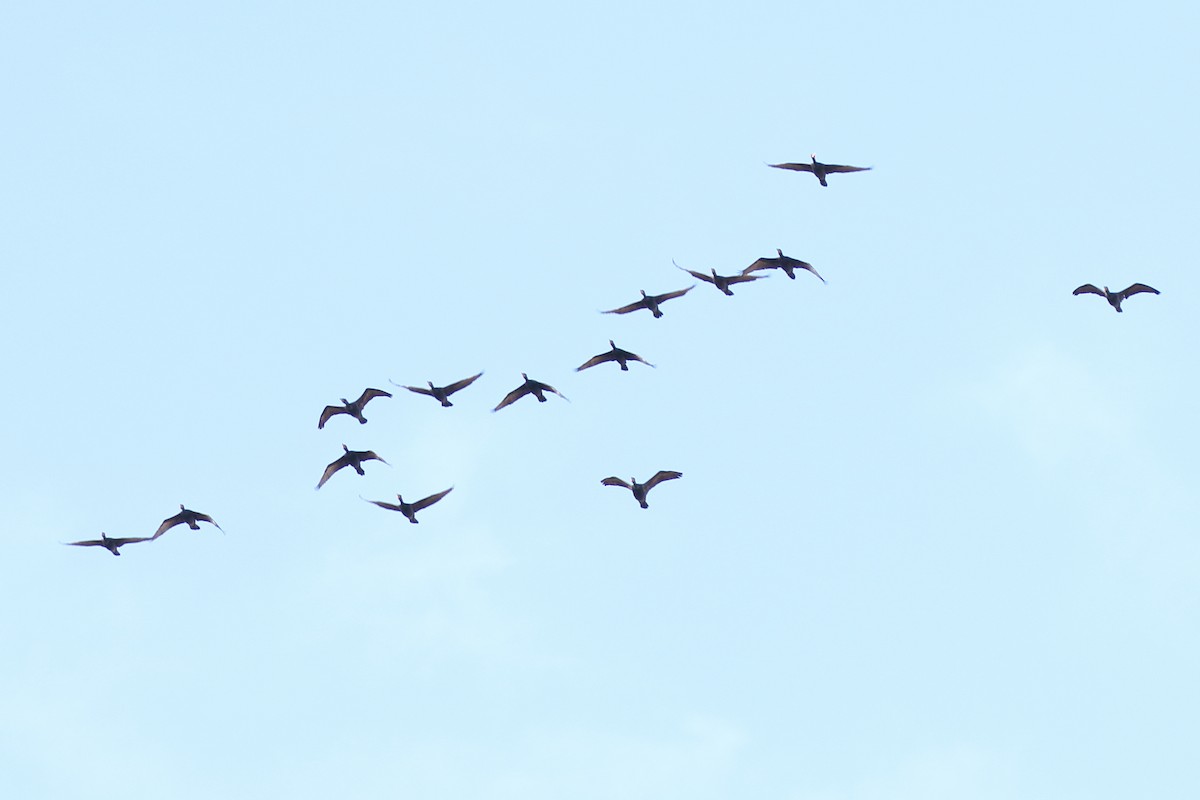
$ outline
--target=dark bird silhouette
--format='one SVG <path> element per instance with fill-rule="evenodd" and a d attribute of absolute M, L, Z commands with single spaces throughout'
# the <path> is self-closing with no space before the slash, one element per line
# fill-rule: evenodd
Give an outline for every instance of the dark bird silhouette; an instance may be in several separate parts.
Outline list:
<path fill-rule="evenodd" d="M 439 400 L 443 407 L 450 407 L 454 405 L 448 400 L 449 396 L 470 385 L 484 373 L 480 372 L 473 376 L 453 383 L 443 387 L 435 387 L 432 382 L 428 382 L 428 388 L 401 385 L 389 380 L 394 385 L 412 392 L 429 396 Z"/>
<path fill-rule="evenodd" d="M 1140 293 L 1150 293 L 1158 295 L 1159 291 L 1145 284 L 1136 283 L 1119 292 L 1112 292 L 1106 285 L 1102 290 L 1091 284 L 1085 284 L 1073 290 L 1073 296 L 1088 293 L 1103 296 L 1117 312 L 1122 312 L 1121 303 L 1130 296 Z"/>
<path fill-rule="evenodd" d="M 601 481 L 602 485 L 609 486 L 618 486 L 626 488 L 632 491 L 634 497 L 643 509 L 648 508 L 646 497 L 649 491 L 660 483 L 682 477 L 682 473 L 675 471 L 659 471 L 644 483 L 639 483 L 632 477 L 628 483 L 618 477 L 607 477 Z"/>
<path fill-rule="evenodd" d="M 676 267 L 703 281 L 711 284 L 728 296 L 734 296 L 729 286 L 733 284 L 758 280 L 766 276 L 751 275 L 744 272 L 730 276 L 722 276 L 717 274 L 714 268 L 711 272 L 711 276 L 682 267 L 673 261 Z"/>
<path fill-rule="evenodd" d="M 385 464 L 389 464 L 373 451 L 352 451 L 343 443 L 344 454 L 336 460 L 328 465 L 315 489 L 320 489 L 329 479 L 336 472 L 347 466 L 351 466 L 361 476 L 366 474 L 362 467 L 363 461 L 378 460 Z"/>
<path fill-rule="evenodd" d="M 87 540 L 65 543 L 64 544 L 72 546 L 100 546 L 105 548 L 115 556 L 120 556 L 119 548 L 128 544 L 149 541 L 154 537 L 139 537 L 111 538 L 102 532 L 101 539 Z"/>
<path fill-rule="evenodd" d="M 626 314 L 641 309 L 649 309 L 655 318 L 660 318 L 664 315 L 659 308 L 660 304 L 672 299 L 680 297 L 696 287 L 690 286 L 685 289 L 658 295 L 649 295 L 641 289 L 642 299 L 618 308 L 602 312 L 608 314 Z"/>
<path fill-rule="evenodd" d="M 871 170 L 871 167 L 860 167 L 832 164 L 825 164 L 817 161 L 815 155 L 811 153 L 812 164 L 792 163 L 770 164 L 771 167 L 796 171 L 810 172 L 816 176 L 822 186 L 828 186 L 826 180 L 827 174 L 838 173 L 846 173 Z"/>
<path fill-rule="evenodd" d="M 633 353 L 617 347 L 613 340 L 608 340 L 612 350 L 594 356 L 575 369 L 577 372 L 609 361 L 614 361 L 618 363 L 622 371 L 628 371 L 627 361 L 637 361 L 652 367 L 654 366 L 641 357 Z"/>
<path fill-rule="evenodd" d="M 743 274 L 748 274 L 755 271 L 774 269 L 782 269 L 789 279 L 795 279 L 795 269 L 801 269 L 809 271 L 825 283 L 825 279 L 819 274 L 811 264 L 791 257 L 785 256 L 781 249 L 777 249 L 778 256 L 773 258 L 769 257 L 760 258 L 743 270 Z"/>
<path fill-rule="evenodd" d="M 392 397 L 392 394 L 382 390 L 367 387 L 356 401 L 351 402 L 344 398 L 340 398 L 343 404 L 342 406 L 336 406 L 330 405 L 325 407 L 320 417 L 318 428 L 322 429 L 327 421 L 332 417 L 339 414 L 347 414 L 358 420 L 360 424 L 365 424 L 367 421 L 362 412 L 367 403 L 375 397 Z"/>
<path fill-rule="evenodd" d="M 378 501 L 363 499 L 368 502 L 383 508 L 403 513 L 410 523 L 417 524 L 416 512 L 435 504 L 452 491 L 454 487 L 450 488 L 439 493 L 424 498 L 413 503 L 404 502 L 400 493 L 396 495 L 398 502 L 395 504 L 383 501 Z"/>
<path fill-rule="evenodd" d="M 156 539 L 175 526 L 186 523 L 191 530 L 199 530 L 198 522 L 206 522 L 212 524 L 224 533 L 223 529 L 208 515 L 187 509 L 180 503 L 180 513 L 164 520 L 151 538 Z"/>
<path fill-rule="evenodd" d="M 495 412 L 519 399 L 526 394 L 533 394 L 539 402 L 546 402 L 545 392 L 550 392 L 556 394 L 565 400 L 568 399 L 552 386 L 529 378 L 525 373 L 521 373 L 524 380 L 523 384 L 506 395 L 502 400 L 492 411 Z"/>

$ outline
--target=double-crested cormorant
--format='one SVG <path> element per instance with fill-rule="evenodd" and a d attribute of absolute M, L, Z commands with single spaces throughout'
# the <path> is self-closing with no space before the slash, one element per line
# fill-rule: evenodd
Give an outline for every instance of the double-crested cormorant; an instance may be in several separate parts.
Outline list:
<path fill-rule="evenodd" d="M 408 390 L 415 393 L 427 395 L 439 400 L 443 407 L 450 407 L 454 405 L 448 400 L 449 396 L 470 385 L 484 373 L 480 372 L 473 376 L 453 383 L 443 387 L 435 387 L 432 382 L 428 382 L 428 388 L 401 385 L 389 380 L 394 385 Z"/>
<path fill-rule="evenodd" d="M 827 282 L 815 269 L 811 264 L 791 257 L 785 256 L 781 249 L 777 249 L 777 257 L 766 257 L 760 258 L 743 270 L 744 275 L 756 271 L 771 269 L 782 269 L 789 279 L 795 279 L 795 269 L 801 269 L 809 271 L 824 282 Z"/>
<path fill-rule="evenodd" d="M 373 451 L 352 451 L 343 443 L 344 454 L 336 460 L 327 466 L 319 482 L 315 488 L 320 489 L 329 479 L 336 472 L 347 466 L 352 466 L 361 477 L 365 473 L 361 465 L 364 461 L 378 460 L 386 464 L 388 463 Z"/>
<path fill-rule="evenodd" d="M 180 513 L 164 520 L 151 538 L 156 539 L 175 526 L 186 523 L 191 530 L 199 530 L 198 522 L 206 522 L 212 524 L 224 533 L 223 529 L 208 515 L 190 510 L 185 508 L 183 504 L 180 504 Z"/>
<path fill-rule="evenodd" d="M 577 372 L 609 361 L 614 361 L 618 363 L 622 371 L 628 371 L 627 361 L 637 361 L 652 367 L 654 366 L 641 357 L 633 353 L 617 347 L 613 340 L 608 340 L 612 350 L 594 356 L 575 369 Z"/>
<path fill-rule="evenodd" d="M 733 284 L 753 281 L 761 279 L 766 276 L 751 275 L 744 272 L 730 276 L 722 276 L 717 274 L 714 268 L 711 272 L 711 276 L 682 267 L 673 261 L 676 267 L 703 281 L 711 284 L 728 296 L 734 296 L 729 286 Z"/>
<path fill-rule="evenodd" d="M 668 300 L 683 296 L 695 287 L 691 286 L 687 288 L 659 295 L 649 295 L 641 289 L 642 299 L 618 308 L 602 312 L 608 314 L 626 314 L 641 309 L 649 309 L 655 318 L 661 318 L 663 314 L 658 306 Z"/>
<path fill-rule="evenodd" d="M 1112 292 L 1106 285 L 1102 290 L 1091 284 L 1084 284 L 1073 291 L 1073 295 L 1077 295 L 1089 293 L 1103 296 L 1117 312 L 1122 312 L 1121 304 L 1126 298 L 1139 293 L 1150 293 L 1158 295 L 1159 291 L 1145 284 L 1136 283 L 1119 292 Z"/>
<path fill-rule="evenodd" d="M 367 422 L 362 412 L 365 406 L 370 400 L 376 397 L 393 397 L 389 392 L 367 387 L 356 401 L 351 402 L 344 398 L 340 398 L 343 404 L 342 406 L 326 406 L 320 417 L 318 428 L 322 429 L 327 421 L 332 417 L 339 414 L 348 414 L 358 420 L 361 425 Z"/>
<path fill-rule="evenodd" d="M 563 394 L 550 385 L 528 378 L 527 373 L 521 373 L 524 380 L 523 384 L 506 395 L 498 405 L 492 411 L 497 411 L 519 399 L 526 394 L 533 394 L 539 402 L 546 402 L 545 392 L 550 392 L 556 394 L 564 399 L 568 399 Z"/>
<path fill-rule="evenodd" d="M 643 509 L 648 508 L 646 497 L 648 492 L 657 485 L 662 482 L 682 477 L 682 473 L 677 471 L 659 471 L 644 483 L 639 483 L 632 477 L 628 483 L 618 477 L 607 477 L 601 481 L 602 485 L 609 486 L 618 486 L 626 488 L 632 491 L 634 497 Z"/>
<path fill-rule="evenodd" d="M 128 544 L 149 541 L 154 537 L 137 537 L 111 538 L 102 532 L 100 539 L 71 542 L 63 544 L 74 546 L 100 546 L 105 548 L 115 556 L 120 556 L 119 548 Z"/>
<path fill-rule="evenodd" d="M 816 176 L 822 186 L 827 186 L 826 175 L 833 173 L 846 173 L 871 170 L 871 167 L 860 167 L 832 164 L 825 164 L 817 161 L 815 155 L 811 153 L 812 164 L 792 163 L 770 164 L 771 167 L 796 171 L 810 172 Z"/>
<path fill-rule="evenodd" d="M 404 502 L 400 493 L 396 495 L 398 502 L 395 504 L 383 501 L 378 501 L 363 499 L 382 508 L 402 512 L 409 522 L 417 525 L 416 512 L 428 507 L 439 501 L 452 491 L 453 487 L 438 493 L 424 498 L 413 503 Z"/>

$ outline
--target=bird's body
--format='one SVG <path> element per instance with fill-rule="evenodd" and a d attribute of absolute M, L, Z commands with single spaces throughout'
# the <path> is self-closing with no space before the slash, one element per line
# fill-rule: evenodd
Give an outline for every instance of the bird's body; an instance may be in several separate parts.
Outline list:
<path fill-rule="evenodd" d="M 771 167 L 796 171 L 810 172 L 816 176 L 822 186 L 827 186 L 826 177 L 833 173 L 846 173 L 871 170 L 871 167 L 858 167 L 834 164 L 825 164 L 817 161 L 814 154 L 810 154 L 811 163 L 790 163 L 770 164 Z"/>
<path fill-rule="evenodd" d="M 1103 296 L 1112 307 L 1118 312 L 1122 312 L 1121 303 L 1130 296 L 1140 293 L 1150 293 L 1158 295 L 1159 291 L 1145 284 L 1135 283 L 1120 292 L 1111 292 L 1106 285 L 1102 290 L 1091 284 L 1084 284 L 1073 291 L 1073 296 L 1088 293 Z"/>
<path fill-rule="evenodd" d="M 164 520 L 151 538 L 156 539 L 162 535 L 168 530 L 180 524 L 187 524 L 191 530 L 199 530 L 198 522 L 206 522 L 213 525 L 224 533 L 223 529 L 207 514 L 186 509 L 184 505 L 180 504 L 180 512 L 175 515 Z"/>
<path fill-rule="evenodd" d="M 628 371 L 627 362 L 632 361 L 637 361 L 652 367 L 654 366 L 636 354 L 617 347 L 613 340 L 609 340 L 611 350 L 607 352 L 594 356 L 575 369 L 577 372 L 609 361 L 614 361 L 618 363 L 622 371 Z"/>
<path fill-rule="evenodd" d="M 782 269 L 789 278 L 795 280 L 795 269 L 802 269 L 810 272 L 825 283 L 825 279 L 819 274 L 811 264 L 791 257 L 785 256 L 781 249 L 777 249 L 777 258 L 766 257 L 760 258 L 743 270 L 743 274 L 748 274 L 755 271 L 774 269 Z"/>
<path fill-rule="evenodd" d="M 732 284 L 755 281 L 761 279 L 766 276 L 752 275 L 745 272 L 729 276 L 717 275 L 715 268 L 711 272 L 711 276 L 682 267 L 673 261 L 676 267 L 705 282 L 713 285 L 727 296 L 733 296 L 733 292 L 729 288 Z"/>
<path fill-rule="evenodd" d="M 452 491 L 454 487 L 450 488 L 412 503 L 404 502 L 401 495 L 397 494 L 397 503 L 393 504 L 385 501 L 364 500 L 385 509 L 401 512 L 410 522 L 417 525 L 416 512 L 428 507 L 439 501 Z"/>
<path fill-rule="evenodd" d="M 343 443 L 344 454 L 327 466 L 319 482 L 315 488 L 319 489 L 338 471 L 347 466 L 351 467 L 361 476 L 366 474 L 361 466 L 364 461 L 378 460 L 386 464 L 388 463 L 373 451 L 352 451 Z"/>
<path fill-rule="evenodd" d="M 443 407 L 449 407 L 453 405 L 448 399 L 450 395 L 470 385 L 484 373 L 480 372 L 473 376 L 453 383 L 443 387 L 437 387 L 430 381 L 427 388 L 401 385 L 391 382 L 395 385 L 415 393 L 431 396 L 439 401 Z"/>
<path fill-rule="evenodd" d="M 345 398 L 340 398 L 343 406 L 336 406 L 330 405 L 325 407 L 320 417 L 318 428 L 322 429 L 328 420 L 332 417 L 339 414 L 347 414 L 357 419 L 360 424 L 364 424 L 368 421 L 363 415 L 363 409 L 370 400 L 376 397 L 393 397 L 390 393 L 378 389 L 366 388 L 357 400 L 351 402 Z"/>
<path fill-rule="evenodd" d="M 642 299 L 618 308 L 602 312 L 608 314 L 626 314 L 641 309 L 650 310 L 654 318 L 661 318 L 663 314 L 659 307 L 664 302 L 684 295 L 695 286 L 691 286 L 685 289 L 669 292 L 659 295 L 649 295 L 641 289 Z"/>
<path fill-rule="evenodd" d="M 493 410 L 495 412 L 511 404 L 527 394 L 533 394 L 539 402 L 543 403 L 547 401 L 545 392 L 556 394 L 566 400 L 567 398 L 556 389 L 548 384 L 528 378 L 527 373 L 521 373 L 524 380 L 523 384 L 507 394 Z"/>
<path fill-rule="evenodd" d="M 633 478 L 628 482 L 614 476 L 602 479 L 601 484 L 607 486 L 619 486 L 630 490 L 642 509 L 648 508 L 647 495 L 650 490 L 660 483 L 682 477 L 682 473 L 675 471 L 659 471 L 644 483 L 639 483 Z"/>
<path fill-rule="evenodd" d="M 135 537 L 113 538 L 107 537 L 106 533 L 102 533 L 100 539 L 92 540 L 86 540 L 64 543 L 71 546 L 100 546 L 105 548 L 115 556 L 120 556 L 119 548 L 128 544 L 150 541 L 153 537 Z"/>

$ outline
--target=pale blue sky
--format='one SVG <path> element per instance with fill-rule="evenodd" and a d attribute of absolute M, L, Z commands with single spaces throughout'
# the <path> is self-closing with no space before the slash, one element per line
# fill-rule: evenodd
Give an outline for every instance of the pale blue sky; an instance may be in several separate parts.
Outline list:
<path fill-rule="evenodd" d="M 0 7 L 0 261 L 4 268 L 5 480 L 0 761 L 7 793 L 24 798 L 743 798 L 806 800 L 1188 797 L 1197 794 L 1198 533 L 1194 247 L 1199 13 L 1189 4 L 1147 2 L 1117 10 L 1083 3 L 521 4 L 428 8 L 382 3 L 64 3 Z M 693 282 L 670 263 L 728 274 L 777 249 L 812 262 L 829 281 L 775 274 L 724 297 L 706 285 L 665 307 L 665 319 L 596 312 Z M 388 381 L 442 384 L 486 370 L 448 409 L 406 392 L 315 429 L 322 407 Z M 58 543 L 99 535 L 148 535 L 181 503 L 213 515 L 228 532 L 175 530 L 120 557 Z M 357 499 L 420 496 L 456 486 L 414 526 Z M 763 166 L 811 154 L 875 171 L 817 180 Z M 1139 280 L 1160 288 L 1117 315 L 1099 298 L 1070 296 L 1081 282 L 1120 288 Z M 601 477 L 646 477 L 661 468 L 685 473 L 652 493 L 648 512 Z M 490 412 L 526 371 L 569 396 Z M 388 459 L 311 489 L 344 442 Z M 571 371 L 613 339 L 659 366 Z"/>

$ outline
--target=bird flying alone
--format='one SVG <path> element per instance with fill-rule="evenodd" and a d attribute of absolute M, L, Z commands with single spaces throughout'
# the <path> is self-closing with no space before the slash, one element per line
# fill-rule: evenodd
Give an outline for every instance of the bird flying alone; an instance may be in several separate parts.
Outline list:
<path fill-rule="evenodd" d="M 213 525 L 224 534 L 223 530 L 209 515 L 187 509 L 180 503 L 181 512 L 164 520 L 151 538 L 156 539 L 175 526 L 186 523 L 191 530 L 199 530 L 198 522 L 206 522 Z"/>
<path fill-rule="evenodd" d="M 119 548 L 129 544 L 150 541 L 153 537 L 137 537 L 111 538 L 102 532 L 100 539 L 86 540 L 64 543 L 71 546 L 100 546 L 105 548 L 115 556 L 120 556 Z"/>
<path fill-rule="evenodd" d="M 566 400 L 567 398 L 556 389 L 548 384 L 528 378 L 527 373 L 521 373 L 524 380 L 523 384 L 507 394 L 493 410 L 495 412 L 513 403 L 527 394 L 533 394 L 539 402 L 543 403 L 547 401 L 545 392 L 556 394 Z"/>
<path fill-rule="evenodd" d="M 730 285 L 743 282 L 749 282 L 761 279 L 767 276 L 752 275 L 745 272 L 730 276 L 722 276 L 717 274 L 715 269 L 711 270 L 711 276 L 682 267 L 673 261 L 672 263 L 678 268 L 698 279 L 711 284 L 728 296 L 733 296 Z"/>
<path fill-rule="evenodd" d="M 614 476 L 602 479 L 601 484 L 607 486 L 619 486 L 631 490 L 635 499 L 639 502 L 641 508 L 648 508 L 646 497 L 649 491 L 660 483 L 682 477 L 682 473 L 677 471 L 659 471 L 644 483 L 639 483 L 632 477 L 628 483 L 621 479 Z"/>
<path fill-rule="evenodd" d="M 649 295 L 641 289 L 642 299 L 618 308 L 602 312 L 608 314 L 627 314 L 640 309 L 650 310 L 654 318 L 661 318 L 663 314 L 659 307 L 663 302 L 683 296 L 696 286 L 692 285 L 684 289 L 659 295 Z"/>
<path fill-rule="evenodd" d="M 435 387 L 432 382 L 428 382 L 428 388 L 401 385 L 389 380 L 394 385 L 412 392 L 429 396 L 438 400 L 444 408 L 454 405 L 448 400 L 449 396 L 470 385 L 484 373 L 480 372 L 473 376 L 450 384 L 443 387 Z"/>
<path fill-rule="evenodd" d="M 612 339 L 608 341 L 612 350 L 594 356 L 575 369 L 577 372 L 612 360 L 618 363 L 622 371 L 628 371 L 627 362 L 636 361 L 651 367 L 655 367 L 641 357 L 629 351 L 617 347 Z"/>
<path fill-rule="evenodd" d="M 385 509 L 401 512 L 410 522 L 417 525 L 416 512 L 435 504 L 451 492 L 454 487 L 450 488 L 412 503 L 406 503 L 400 494 L 396 495 L 397 503 L 393 503 L 363 499 L 368 502 Z"/>
<path fill-rule="evenodd" d="M 764 257 L 757 260 L 743 270 L 743 275 L 756 271 L 772 269 L 782 269 L 789 278 L 795 280 L 795 269 L 802 269 L 810 272 L 825 283 L 825 279 L 819 274 L 811 264 L 791 257 L 785 256 L 781 249 L 777 249 L 778 257 Z"/>
<path fill-rule="evenodd" d="M 1161 294 L 1159 291 L 1145 284 L 1135 283 L 1120 292 L 1112 292 L 1106 285 L 1102 290 L 1091 284 L 1085 284 L 1073 290 L 1073 295 L 1092 294 L 1103 296 L 1117 312 L 1122 312 L 1121 303 L 1132 295 L 1143 293 Z"/>
<path fill-rule="evenodd" d="M 863 171 L 869 171 L 872 167 L 859 167 L 843 165 L 821 163 L 816 160 L 815 154 L 810 154 L 811 163 L 791 163 L 769 164 L 771 167 L 796 171 L 810 172 L 816 176 L 822 186 L 828 186 L 826 179 L 827 175 L 834 173 L 845 173 Z"/>
<path fill-rule="evenodd" d="M 338 471 L 347 466 L 351 466 L 361 477 L 365 472 L 362 467 L 362 463 L 371 460 L 378 460 L 385 464 L 389 464 L 373 451 L 352 451 L 343 443 L 344 454 L 333 462 L 328 465 L 315 489 L 319 489 Z"/>
<path fill-rule="evenodd" d="M 320 416 L 318 428 L 322 429 L 328 420 L 335 415 L 347 414 L 358 420 L 360 424 L 364 424 L 368 421 L 363 415 L 363 409 L 370 400 L 376 397 L 393 397 L 390 393 L 378 389 L 366 388 L 356 401 L 351 402 L 344 398 L 340 398 L 344 405 L 340 406 L 329 405 L 325 407 Z"/>

